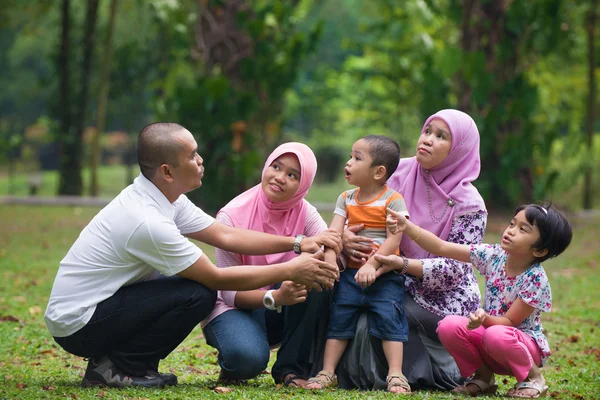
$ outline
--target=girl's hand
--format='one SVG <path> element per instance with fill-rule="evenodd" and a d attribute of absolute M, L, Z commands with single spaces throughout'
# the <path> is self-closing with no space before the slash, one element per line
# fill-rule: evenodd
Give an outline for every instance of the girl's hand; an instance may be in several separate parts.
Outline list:
<path fill-rule="evenodd" d="M 376 274 L 376 278 L 384 274 L 393 270 L 401 270 L 404 266 L 404 262 L 402 258 L 394 254 L 386 256 L 379 254 L 375 254 L 374 258 L 382 265 L 377 269 Z"/>
<path fill-rule="evenodd" d="M 376 252 L 370 244 L 373 243 L 373 239 L 362 236 L 358 236 L 355 234 L 365 228 L 363 224 L 350 226 L 344 230 L 342 237 L 343 250 L 350 260 L 362 264 L 363 264 Z"/>
<path fill-rule="evenodd" d="M 388 230 L 393 234 L 396 234 L 400 232 L 404 232 L 407 228 L 407 219 L 402 215 L 387 207 L 387 215 L 386 222 Z"/>
<path fill-rule="evenodd" d="M 476 311 L 469 314 L 469 320 L 467 324 L 467 329 L 471 330 L 477 328 L 482 325 L 486 317 L 486 314 L 484 310 L 480 308 L 480 309 L 476 310 Z"/>
<path fill-rule="evenodd" d="M 334 230 L 329 229 L 324 231 L 317 235 L 310 237 L 305 237 L 300 243 L 300 248 L 302 252 L 315 253 L 320 250 L 322 246 L 330 248 L 334 250 L 336 254 L 340 253 L 342 249 L 342 242 L 340 233 L 339 233 Z"/>
<path fill-rule="evenodd" d="M 358 270 L 355 276 L 355 281 L 360 284 L 362 288 L 366 288 L 375 282 L 376 278 L 376 269 L 370 264 L 365 264 Z"/>
<path fill-rule="evenodd" d="M 308 292 L 305 286 L 300 284 L 295 283 L 291 281 L 283 281 L 279 289 L 278 289 L 273 292 L 273 297 L 275 300 L 275 306 L 285 306 L 292 305 L 304 302 L 306 300 Z"/>

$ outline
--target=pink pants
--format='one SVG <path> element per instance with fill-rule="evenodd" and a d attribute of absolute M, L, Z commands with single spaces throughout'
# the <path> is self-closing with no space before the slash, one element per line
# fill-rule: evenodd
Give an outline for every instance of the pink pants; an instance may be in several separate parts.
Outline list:
<path fill-rule="evenodd" d="M 484 364 L 491 368 L 495 374 L 515 376 L 519 382 L 523 381 L 528 375 L 534 363 L 541 367 L 541 351 L 533 339 L 516 328 L 508 326 L 497 325 L 486 328 L 482 326 L 476 329 L 470 330 L 466 329 L 468 318 L 452 315 L 446 317 L 438 323 L 437 333 L 441 342 L 455 360 L 462 376 L 469 377 L 480 367 Z"/>

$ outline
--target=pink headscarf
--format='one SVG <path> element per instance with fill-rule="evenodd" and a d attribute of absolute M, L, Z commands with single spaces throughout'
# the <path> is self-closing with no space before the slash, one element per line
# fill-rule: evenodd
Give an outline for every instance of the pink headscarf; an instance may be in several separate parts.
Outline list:
<path fill-rule="evenodd" d="M 260 183 L 241 194 L 232 200 L 218 212 L 227 215 L 232 221 L 234 227 L 243 228 L 283 236 L 294 236 L 304 232 L 308 202 L 304 198 L 312 185 L 317 169 L 317 160 L 311 149 L 303 143 L 289 142 L 278 146 L 267 158 L 262 174 L 262 180 L 266 171 L 277 158 L 288 153 L 297 155 L 301 169 L 300 183 L 297 191 L 291 199 L 285 202 L 277 203 L 270 201 L 265 194 Z M 265 265 L 288 261 L 296 256 L 292 251 L 284 253 L 265 255 L 242 255 L 242 265 Z"/>
<path fill-rule="evenodd" d="M 448 156 L 438 165 L 430 170 L 428 177 L 426 171 L 416 160 L 416 157 L 401 159 L 397 169 L 388 181 L 388 185 L 402 194 L 413 222 L 446 240 L 450 231 L 453 217 L 470 211 L 485 210 L 485 204 L 477 189 L 471 183 L 480 175 L 479 134 L 476 124 L 470 116 L 458 110 L 446 109 L 438 112 L 427 119 L 422 130 L 421 135 L 431 120 L 439 119 L 445 122 L 450 129 L 452 137 L 452 145 Z M 408 258 L 428 258 L 432 256 L 405 236 L 401 243 L 401 249 Z M 454 201 L 454 206 L 448 206 L 450 198 Z"/>

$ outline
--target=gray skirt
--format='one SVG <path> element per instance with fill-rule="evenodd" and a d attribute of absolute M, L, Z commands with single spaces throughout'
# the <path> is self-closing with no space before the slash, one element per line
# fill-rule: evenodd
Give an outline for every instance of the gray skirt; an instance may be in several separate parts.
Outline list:
<path fill-rule="evenodd" d="M 409 330 L 408 342 L 404 343 L 403 372 L 413 390 L 426 389 L 449 390 L 463 383 L 464 379 L 460 377 L 459 371 L 453 358 L 445 349 L 440 342 L 436 332 L 437 324 L 442 318 L 429 312 L 416 303 L 412 297 L 407 293 L 404 300 L 404 309 L 407 315 Z M 364 312 L 359 318 L 355 338 L 351 340 L 336 370 L 341 388 L 349 389 L 356 388 L 363 390 L 385 390 L 387 386 L 385 380 L 388 368 L 380 340 L 369 335 L 368 328 L 367 316 Z"/>

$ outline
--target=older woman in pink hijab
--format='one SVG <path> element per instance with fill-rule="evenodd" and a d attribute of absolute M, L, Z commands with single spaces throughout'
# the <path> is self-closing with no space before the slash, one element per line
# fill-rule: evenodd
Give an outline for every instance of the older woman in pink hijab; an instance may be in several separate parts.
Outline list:
<path fill-rule="evenodd" d="M 483 199 L 472 183 L 480 174 L 479 133 L 476 124 L 470 116 L 458 110 L 445 109 L 427 118 L 420 135 L 415 156 L 401 160 L 397 169 L 388 182 L 388 186 L 403 194 L 412 221 L 447 241 L 464 244 L 482 243 L 487 219 L 487 212 Z M 404 347 L 403 372 L 413 389 L 451 389 L 463 383 L 454 360 L 441 344 L 436 332 L 437 324 L 446 315 L 467 315 L 480 305 L 480 293 L 477 281 L 469 264 L 435 256 L 421 249 L 416 243 L 419 239 L 403 237 L 400 247 L 401 256 L 376 257 L 382 264 L 378 274 L 394 269 L 407 275 L 404 308 L 409 323 L 409 338 Z M 338 369 L 338 377 L 342 387 L 385 388 L 386 366 L 380 344 L 369 338 L 366 319 L 361 317 L 356 337 Z M 370 256 L 369 239 L 352 234 L 362 227 L 348 228 L 344 234 L 344 251 L 353 261 L 364 260 Z"/>
<path fill-rule="evenodd" d="M 270 347 L 280 344 L 276 362 L 272 369 L 272 375 L 276 383 L 293 386 L 303 386 L 313 370 L 318 371 L 321 365 L 313 366 L 315 360 L 322 352 L 331 296 L 330 291 L 309 291 L 303 286 L 286 280 L 279 285 L 265 287 L 259 290 L 239 292 L 233 291 L 219 291 L 216 305 L 213 311 L 201 324 L 208 344 L 219 350 L 218 362 L 221 368 L 220 380 L 239 380 L 253 378 L 266 369 L 270 355 Z M 314 179 L 318 162 L 309 147 L 300 143 L 285 143 L 274 150 L 268 158 L 263 170 L 261 183 L 241 194 L 219 211 L 217 220 L 230 226 L 286 236 L 297 236 L 298 252 L 302 246 L 302 238 L 322 235 L 335 236 L 315 208 L 304 199 Z M 216 265 L 221 268 L 236 265 L 265 265 L 284 262 L 298 256 L 294 252 L 266 255 L 244 255 L 216 249 Z"/>

